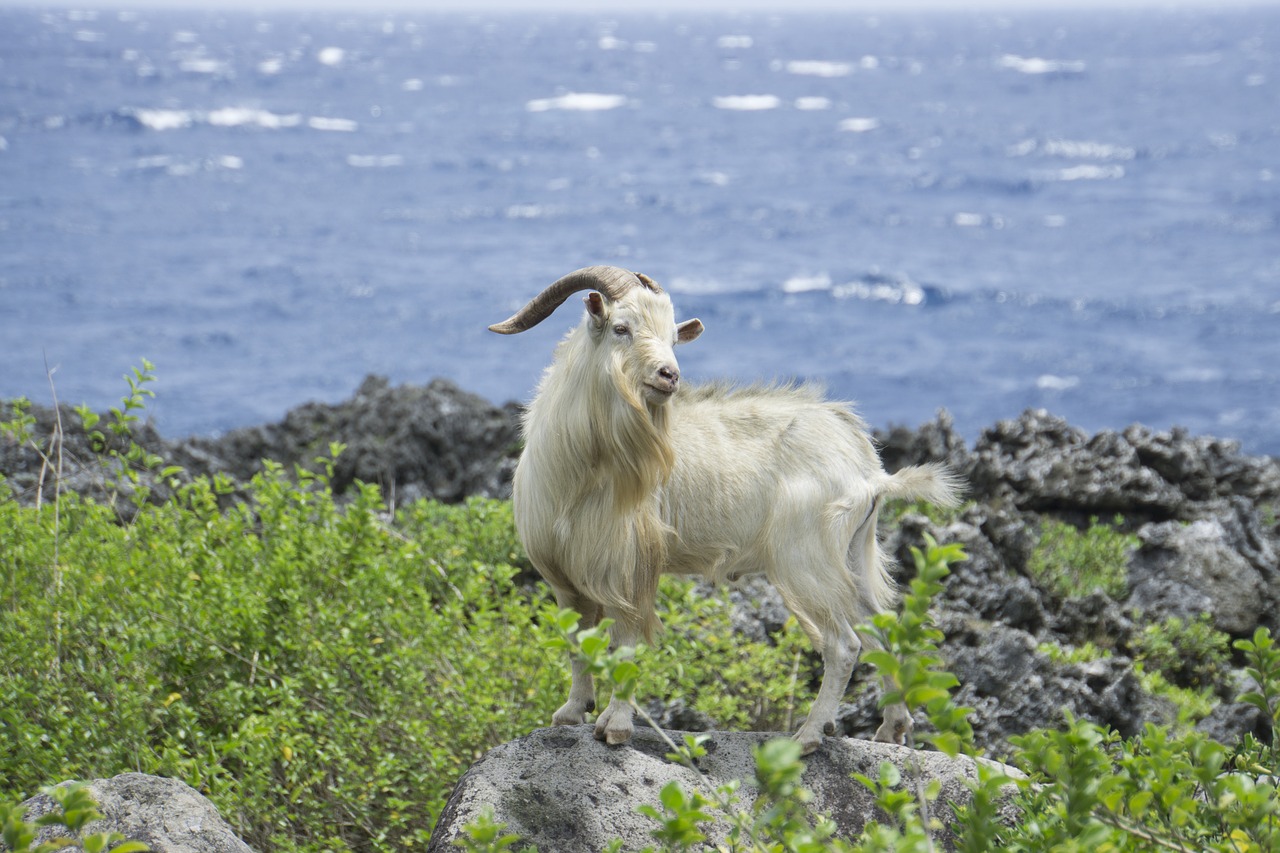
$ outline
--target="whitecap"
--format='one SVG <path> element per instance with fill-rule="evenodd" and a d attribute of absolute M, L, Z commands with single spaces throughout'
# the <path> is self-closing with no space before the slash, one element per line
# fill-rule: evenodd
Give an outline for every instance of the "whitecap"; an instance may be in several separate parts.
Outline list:
<path fill-rule="evenodd" d="M 617 50 L 624 49 L 628 46 L 626 42 L 611 35 L 603 35 L 598 40 L 597 44 L 599 49 L 604 50 Z"/>
<path fill-rule="evenodd" d="M 353 132 L 358 130 L 358 123 L 352 120 L 339 118 L 317 117 L 310 117 L 307 122 L 309 128 L 316 130 L 340 132 Z"/>
<path fill-rule="evenodd" d="M 216 159 L 217 165 L 223 168 L 231 170 L 238 170 L 244 167 L 244 162 L 242 158 L 234 155 L 222 155 Z"/>
<path fill-rule="evenodd" d="M 180 70 L 187 73 L 213 75 L 230 76 L 231 72 L 229 64 L 223 61 L 204 57 L 190 57 L 180 61 L 179 66 Z"/>
<path fill-rule="evenodd" d="M 1036 387 L 1041 390 L 1047 391 L 1060 392 L 1073 389 L 1079 386 L 1081 380 L 1076 376 L 1059 376 L 1051 374 L 1043 374 L 1036 379 Z"/>
<path fill-rule="evenodd" d="M 187 128 L 194 124 L 194 117 L 191 112 L 183 110 L 153 109 L 133 109 L 122 111 L 126 114 L 130 115 L 146 128 L 158 131 L 162 131 Z"/>
<path fill-rule="evenodd" d="M 423 90 L 425 87 L 424 81 L 418 78 L 411 78 L 402 82 L 401 87 L 402 91 L 409 92 L 414 92 Z"/>
<path fill-rule="evenodd" d="M 104 34 L 96 31 L 82 29 L 76 31 L 73 35 L 74 40 L 81 42 L 90 43 L 101 42 L 104 38 Z"/>
<path fill-rule="evenodd" d="M 923 288 L 908 278 L 894 279 L 875 274 L 862 281 L 851 282 L 835 286 L 832 290 L 832 295 L 839 299 L 855 299 L 911 306 L 922 305 L 926 300 L 926 294 Z"/>
<path fill-rule="evenodd" d="M 315 58 L 322 64 L 330 66 L 336 66 L 342 64 L 346 55 L 346 51 L 342 48 L 334 46 L 327 46 L 318 51 Z"/>
<path fill-rule="evenodd" d="M 824 110 L 828 109 L 833 105 L 829 98 L 818 96 L 806 96 L 795 99 L 794 105 L 797 110 L 807 111 Z"/>
<path fill-rule="evenodd" d="M 815 60 L 788 61 L 785 66 L 787 72 L 796 75 L 815 76 L 827 78 L 831 78 L 847 76 L 853 72 L 853 67 L 850 63 Z"/>
<path fill-rule="evenodd" d="M 1117 165 L 1107 166 L 1101 166 L 1089 164 L 1081 164 L 1059 170 L 1051 175 L 1054 179 L 1061 181 L 1092 180 L 1105 180 L 1118 179 L 1124 177 L 1125 171 L 1123 167 Z"/>
<path fill-rule="evenodd" d="M 717 47 L 724 49 L 743 49 L 752 47 L 754 42 L 750 35 L 722 35 L 717 40 Z"/>
<path fill-rule="evenodd" d="M 622 95 L 593 93 L 574 93 L 570 92 L 557 97 L 531 100 L 526 103 L 526 110 L 532 112 L 542 112 L 552 110 L 583 111 L 598 111 L 614 109 L 627 104 L 627 98 Z"/>
<path fill-rule="evenodd" d="M 1047 140 L 1040 146 L 1040 150 L 1044 155 L 1081 159 L 1095 159 L 1108 160 L 1112 159 L 1131 160 L 1136 157 L 1136 149 L 1126 146 L 1089 141 L 1061 140 Z"/>
<path fill-rule="evenodd" d="M 301 122 L 301 116 L 297 114 L 289 115 L 278 115 L 262 109 L 239 107 L 226 107 L 209 112 L 205 118 L 210 125 L 220 127 L 256 126 L 268 129 L 276 129 L 298 126 Z"/>
<path fill-rule="evenodd" d="M 738 111 L 761 111 L 775 109 L 781 105 L 781 100 L 775 95 L 741 95 L 739 96 L 725 96 L 713 98 L 713 105 L 719 109 Z"/>
<path fill-rule="evenodd" d="M 872 131 L 878 129 L 881 125 L 879 119 L 871 117 L 853 117 L 841 121 L 838 126 L 840 130 L 855 133 L 862 133 Z"/>
<path fill-rule="evenodd" d="M 698 182 L 705 184 L 720 187 L 727 186 L 731 180 L 730 176 L 726 173 L 718 171 L 704 171 L 698 175 Z"/>
<path fill-rule="evenodd" d="M 283 70 L 284 63 L 283 59 L 278 57 L 274 57 L 262 61 L 258 63 L 257 68 L 258 72 L 267 75 L 274 75 L 279 73 Z"/>
<path fill-rule="evenodd" d="M 829 275 L 824 273 L 816 275 L 801 275 L 793 276 L 782 283 L 782 292 L 787 293 L 803 293 L 819 291 L 829 291 L 832 287 L 832 282 Z"/>
<path fill-rule="evenodd" d="M 986 223 L 986 218 L 983 214 L 970 212 L 958 212 L 952 216 L 952 224 L 958 227 L 980 227 Z"/>
<path fill-rule="evenodd" d="M 1052 60 L 1036 57 L 1023 57 L 1011 54 L 1004 54 L 1000 60 L 1000 66 L 1021 73 L 1031 75 L 1062 74 L 1072 74 L 1084 72 L 1086 66 L 1084 62 L 1079 60 Z"/>

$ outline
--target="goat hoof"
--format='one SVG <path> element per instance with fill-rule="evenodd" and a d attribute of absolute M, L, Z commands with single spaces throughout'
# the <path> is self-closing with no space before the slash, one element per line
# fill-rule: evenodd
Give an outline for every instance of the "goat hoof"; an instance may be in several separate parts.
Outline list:
<path fill-rule="evenodd" d="M 836 733 L 836 725 L 834 721 L 828 721 L 823 727 L 823 734 L 827 736 L 834 736 Z"/>
<path fill-rule="evenodd" d="M 802 757 L 811 754 L 817 750 L 821 744 L 822 737 L 808 732 L 803 729 L 795 735 L 794 739 L 800 744 Z"/>

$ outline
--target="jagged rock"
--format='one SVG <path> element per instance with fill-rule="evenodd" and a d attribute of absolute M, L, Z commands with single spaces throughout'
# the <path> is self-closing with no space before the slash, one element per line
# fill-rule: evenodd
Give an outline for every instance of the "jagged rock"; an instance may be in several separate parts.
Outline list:
<path fill-rule="evenodd" d="M 1191 621 L 1203 613 L 1211 614 L 1217 629 L 1236 636 L 1249 635 L 1260 623 L 1275 628 L 1276 614 L 1266 610 L 1270 596 L 1261 574 L 1242 556 L 1231 548 L 1223 525 L 1216 520 L 1200 520 L 1187 525 L 1171 522 L 1144 525 L 1138 532 L 1143 545 L 1132 558 L 1129 567 L 1130 593 L 1127 605 L 1159 619 L 1174 616 Z"/>
<path fill-rule="evenodd" d="M 381 485 L 383 494 L 400 502 L 428 496 L 453 503 L 471 495 L 508 496 L 518 448 L 518 414 L 514 406 L 500 408 L 440 378 L 425 386 L 405 385 L 392 388 L 384 377 L 368 376 L 351 399 L 334 405 L 309 403 L 289 411 L 280 423 L 234 430 L 217 439 L 189 439 L 188 446 L 203 455 L 202 465 L 246 481 L 261 469 L 264 458 L 279 462 L 290 469 L 296 464 L 312 467 L 315 456 L 328 455 L 329 443 L 338 440 L 347 446 L 335 465 L 333 488 L 340 493 L 356 480 Z M 206 473 L 193 462 L 194 473 Z"/>
<path fill-rule="evenodd" d="M 1130 513 L 1164 519 L 1181 517 L 1186 501 L 1184 494 L 1155 470 L 1145 466 L 1137 450 L 1116 432 L 1102 432 L 1091 438 L 1062 419 L 1041 410 L 1032 410 L 1013 421 L 1002 421 L 979 436 L 967 472 L 978 498 L 1031 511 L 1104 515 Z"/>
<path fill-rule="evenodd" d="M 127 773 L 109 779 L 92 781 L 87 785 L 104 818 L 88 825 L 87 832 L 119 832 L 129 840 L 141 841 L 149 845 L 153 853 L 253 853 L 252 849 L 240 839 L 207 799 L 181 781 L 136 773 Z M 57 809 L 52 797 L 40 795 L 26 802 L 28 820 L 33 820 Z M 59 833 L 51 828 L 42 831 L 40 838 L 46 839 Z"/>
<path fill-rule="evenodd" d="M 431 853 L 444 853 L 466 825 L 487 807 L 527 844 L 558 853 L 596 853 L 615 837 L 624 839 L 629 850 L 649 842 L 656 823 L 635 811 L 640 804 L 658 804 L 660 791 L 670 780 L 707 793 L 731 779 L 754 779 L 753 748 L 777 734 L 714 732 L 706 745 L 707 755 L 698 762 L 704 776 L 664 758 L 671 748 L 651 729 L 638 728 L 630 743 L 612 748 L 594 740 L 590 725 L 540 730 L 489 751 L 460 780 L 437 824 L 427 849 Z M 964 804 L 970 796 L 964 781 L 977 778 L 975 761 L 873 742 L 828 737 L 818 751 L 807 758 L 802 783 L 814 792 L 813 811 L 830 815 L 844 837 L 856 838 L 868 819 L 887 820 L 876 808 L 870 792 L 850 777 L 855 771 L 876 778 L 881 761 L 897 765 L 908 788 L 914 778 L 936 779 L 942 782 L 941 800 Z M 943 849 L 954 849 L 946 828 L 936 831 L 935 839 Z M 727 825 L 722 821 L 710 832 L 712 843 L 723 841 Z M 935 815 L 945 821 L 952 812 L 941 805 Z M 741 797 L 748 808 L 752 793 L 744 786 Z M 669 733 L 680 744 L 681 732 Z"/>
<path fill-rule="evenodd" d="M 1197 724 L 1196 729 L 1222 744 L 1233 747 L 1237 746 L 1243 739 L 1246 734 L 1251 734 L 1261 743 L 1269 742 L 1272 736 L 1271 721 L 1255 706 L 1244 703 L 1221 703 L 1211 713 Z"/>
<path fill-rule="evenodd" d="M 296 465 L 316 470 L 315 457 L 328 456 L 331 441 L 347 445 L 336 463 L 332 486 L 340 494 L 356 480 L 379 485 L 386 498 L 400 504 L 424 496 L 455 503 L 469 496 L 508 497 L 519 446 L 518 406 L 498 407 L 440 378 L 423 387 L 409 384 L 392 388 L 384 377 L 367 376 L 351 399 L 335 404 L 309 403 L 289 411 L 279 423 L 236 429 L 220 437 L 194 437 L 173 441 L 162 439 L 149 422 L 133 424 L 132 437 L 145 451 L 186 469 L 180 479 L 220 473 L 244 483 L 263 469 L 263 460 L 278 462 L 290 473 Z M 102 468 L 102 455 L 94 451 L 76 413 L 67 405 L 58 410 L 36 405 L 30 410 L 35 419 L 32 442 L 20 446 L 0 440 L 0 470 L 23 503 L 52 499 L 56 469 L 47 465 L 32 444 L 45 449 L 45 455 L 62 459 L 62 490 L 110 501 L 117 480 Z M 169 497 L 168 483 L 144 472 L 140 481 L 158 502 Z M 131 517 L 128 482 L 116 503 L 125 518 Z M 102 425 L 110 448 L 125 449 L 125 445 Z M 61 448 L 53 448 L 52 436 L 62 434 Z"/>

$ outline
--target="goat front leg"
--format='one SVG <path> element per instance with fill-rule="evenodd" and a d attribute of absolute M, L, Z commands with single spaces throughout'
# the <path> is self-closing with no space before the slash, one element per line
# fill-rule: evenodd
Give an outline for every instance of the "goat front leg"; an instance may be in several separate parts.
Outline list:
<path fill-rule="evenodd" d="M 577 654 L 571 653 L 571 685 L 568 700 L 553 714 L 552 723 L 557 726 L 570 726 L 584 723 L 586 714 L 595 710 L 596 705 L 593 679 L 585 663 Z M 580 630 L 590 629 L 599 623 L 601 612 L 597 604 L 572 593 L 555 590 L 558 607 L 575 610 L 581 616 Z"/>
<path fill-rule="evenodd" d="M 630 700 L 619 698 L 616 694 L 611 697 L 609 704 L 596 721 L 594 735 L 597 740 L 602 740 L 611 745 L 623 744 L 631 738 L 633 731 L 633 719 L 634 709 Z M 613 649 L 629 647 L 634 648 L 639 640 L 639 629 L 625 616 L 612 611 L 607 614 L 615 620 L 611 630 Z"/>
<path fill-rule="evenodd" d="M 812 753 L 820 746 L 823 735 L 835 735 L 835 716 L 855 667 L 861 650 L 861 644 L 856 634 L 845 625 L 839 628 L 829 628 L 823 632 L 822 654 L 824 671 L 822 682 L 807 719 L 795 736 L 801 747 L 803 756 Z"/>

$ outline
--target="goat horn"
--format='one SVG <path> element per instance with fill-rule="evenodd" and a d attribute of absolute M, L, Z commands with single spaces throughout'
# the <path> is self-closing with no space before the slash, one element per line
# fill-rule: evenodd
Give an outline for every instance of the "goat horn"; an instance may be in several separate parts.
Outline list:
<path fill-rule="evenodd" d="M 635 287 L 642 286 L 659 294 L 663 291 L 651 278 L 616 267 L 608 266 L 590 266 L 567 274 L 546 288 L 509 319 L 487 327 L 493 332 L 510 335 L 525 331 L 543 321 L 572 294 L 584 290 L 598 290 L 611 300 L 616 300 Z"/>

